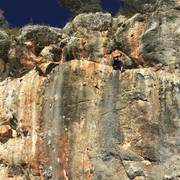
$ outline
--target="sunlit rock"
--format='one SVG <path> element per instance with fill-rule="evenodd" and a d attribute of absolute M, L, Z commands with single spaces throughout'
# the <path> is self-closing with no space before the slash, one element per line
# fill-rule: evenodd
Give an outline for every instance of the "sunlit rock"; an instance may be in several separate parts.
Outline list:
<path fill-rule="evenodd" d="M 180 72 L 178 42 L 179 44 L 178 32 L 179 2 L 174 0 L 169 1 L 165 0 L 159 2 L 154 12 L 145 15 L 137 14 L 129 19 L 121 16 L 113 18 L 109 13 L 81 14 L 61 29 L 38 25 L 24 27 L 11 42 L 10 48 L 5 51 L 3 42 L 1 52 L 0 63 L 6 67 L 1 75 L 0 90 L 0 179 L 52 179 L 119 180 L 144 180 L 149 179 L 156 180 L 179 179 L 180 149 Z M 125 66 L 125 72 L 121 72 L 112 68 L 112 51 L 117 48 L 122 51 L 122 60 Z"/>

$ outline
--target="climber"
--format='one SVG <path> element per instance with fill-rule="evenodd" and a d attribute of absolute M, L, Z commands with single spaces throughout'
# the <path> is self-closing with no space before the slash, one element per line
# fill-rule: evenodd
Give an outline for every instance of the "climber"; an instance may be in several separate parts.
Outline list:
<path fill-rule="evenodd" d="M 112 52 L 113 64 L 113 69 L 117 70 L 117 69 L 121 70 L 121 72 L 125 71 L 123 70 L 124 66 L 123 63 L 120 58 L 122 55 L 122 51 L 119 51 L 117 48 L 116 50 Z"/>

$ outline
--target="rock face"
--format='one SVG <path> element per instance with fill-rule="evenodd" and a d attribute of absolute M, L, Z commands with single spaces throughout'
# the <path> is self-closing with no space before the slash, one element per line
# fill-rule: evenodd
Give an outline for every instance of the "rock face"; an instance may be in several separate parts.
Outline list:
<path fill-rule="evenodd" d="M 21 30 L 14 40 L 10 40 L 5 32 L 0 32 L 1 39 L 0 44 L 0 56 L 2 66 L 0 88 L 0 179 L 48 179 L 77 180 L 81 179 L 94 180 L 115 180 L 119 179 L 126 180 L 132 179 L 137 180 L 161 180 L 180 179 L 180 85 L 179 38 L 178 22 L 180 2 L 173 0 L 158 2 L 156 9 L 152 14 L 144 15 L 137 14 L 130 19 L 120 16 L 113 19 L 110 14 L 83 14 L 79 15 L 62 29 L 43 26 L 27 26 Z M 123 73 L 117 70 L 113 70 L 111 54 L 116 47 L 123 51 L 122 59 L 127 70 Z"/>
<path fill-rule="evenodd" d="M 4 79 L 6 77 L 7 77 L 6 69 L 7 57 L 8 51 L 11 43 L 8 35 L 5 31 L 0 30 L 0 81 Z"/>

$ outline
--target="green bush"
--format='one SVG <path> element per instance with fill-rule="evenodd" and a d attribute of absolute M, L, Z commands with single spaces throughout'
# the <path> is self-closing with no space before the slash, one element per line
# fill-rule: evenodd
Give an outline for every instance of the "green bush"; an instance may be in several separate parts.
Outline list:
<path fill-rule="evenodd" d="M 16 28 L 9 29 L 9 33 L 14 36 L 18 33 L 21 28 L 15 27 Z"/>
<path fill-rule="evenodd" d="M 3 13 L 5 12 L 0 9 L 0 27 L 3 28 L 7 28 L 8 27 L 8 23 L 5 19 Z"/>
<path fill-rule="evenodd" d="M 102 12 L 108 12 L 102 9 L 102 8 L 90 6 L 84 6 L 86 7 L 82 7 L 80 10 L 81 13 L 88 13 L 93 12 L 91 13 Z"/>
<path fill-rule="evenodd" d="M 72 15 L 72 17 L 73 17 L 81 13 L 98 12 L 104 12 L 104 11 L 101 6 L 101 1 L 99 0 L 58 0 L 58 4 L 59 3 L 61 8 L 67 8 L 71 11 Z"/>
<path fill-rule="evenodd" d="M 153 12 L 155 8 L 157 0 L 120 0 L 121 4 L 123 1 L 125 5 L 122 7 L 120 9 L 118 13 L 119 14 L 125 15 L 127 17 L 132 17 L 134 14 L 139 13 L 144 14 L 149 12 Z"/>
<path fill-rule="evenodd" d="M 0 28 L 0 29 L 4 30 L 8 33 L 11 38 L 12 38 L 17 35 L 17 34 L 21 28 L 18 28 L 17 27 L 13 28 L 9 29 L 11 28 Z"/>

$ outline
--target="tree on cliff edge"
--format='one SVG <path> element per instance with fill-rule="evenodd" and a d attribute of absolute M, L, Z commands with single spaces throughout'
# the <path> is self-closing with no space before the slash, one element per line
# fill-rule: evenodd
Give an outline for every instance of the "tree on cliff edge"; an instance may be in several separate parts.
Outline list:
<path fill-rule="evenodd" d="M 69 8 L 71 12 L 73 15 L 74 16 L 75 16 L 81 13 L 96 12 L 102 12 L 104 11 L 101 6 L 101 1 L 99 0 L 58 0 L 58 2 L 60 5 L 60 7 L 65 8 Z"/>
<path fill-rule="evenodd" d="M 0 28 L 7 28 L 8 27 L 8 23 L 5 19 L 3 13 L 4 13 L 0 8 Z"/>
<path fill-rule="evenodd" d="M 120 9 L 121 13 L 127 15 L 127 16 L 130 15 L 130 16 L 136 13 L 146 14 L 144 13 L 148 12 L 153 11 L 153 7 L 154 8 L 157 1 L 158 0 L 119 0 L 120 2 L 124 2 L 125 4 L 125 6 Z"/>

